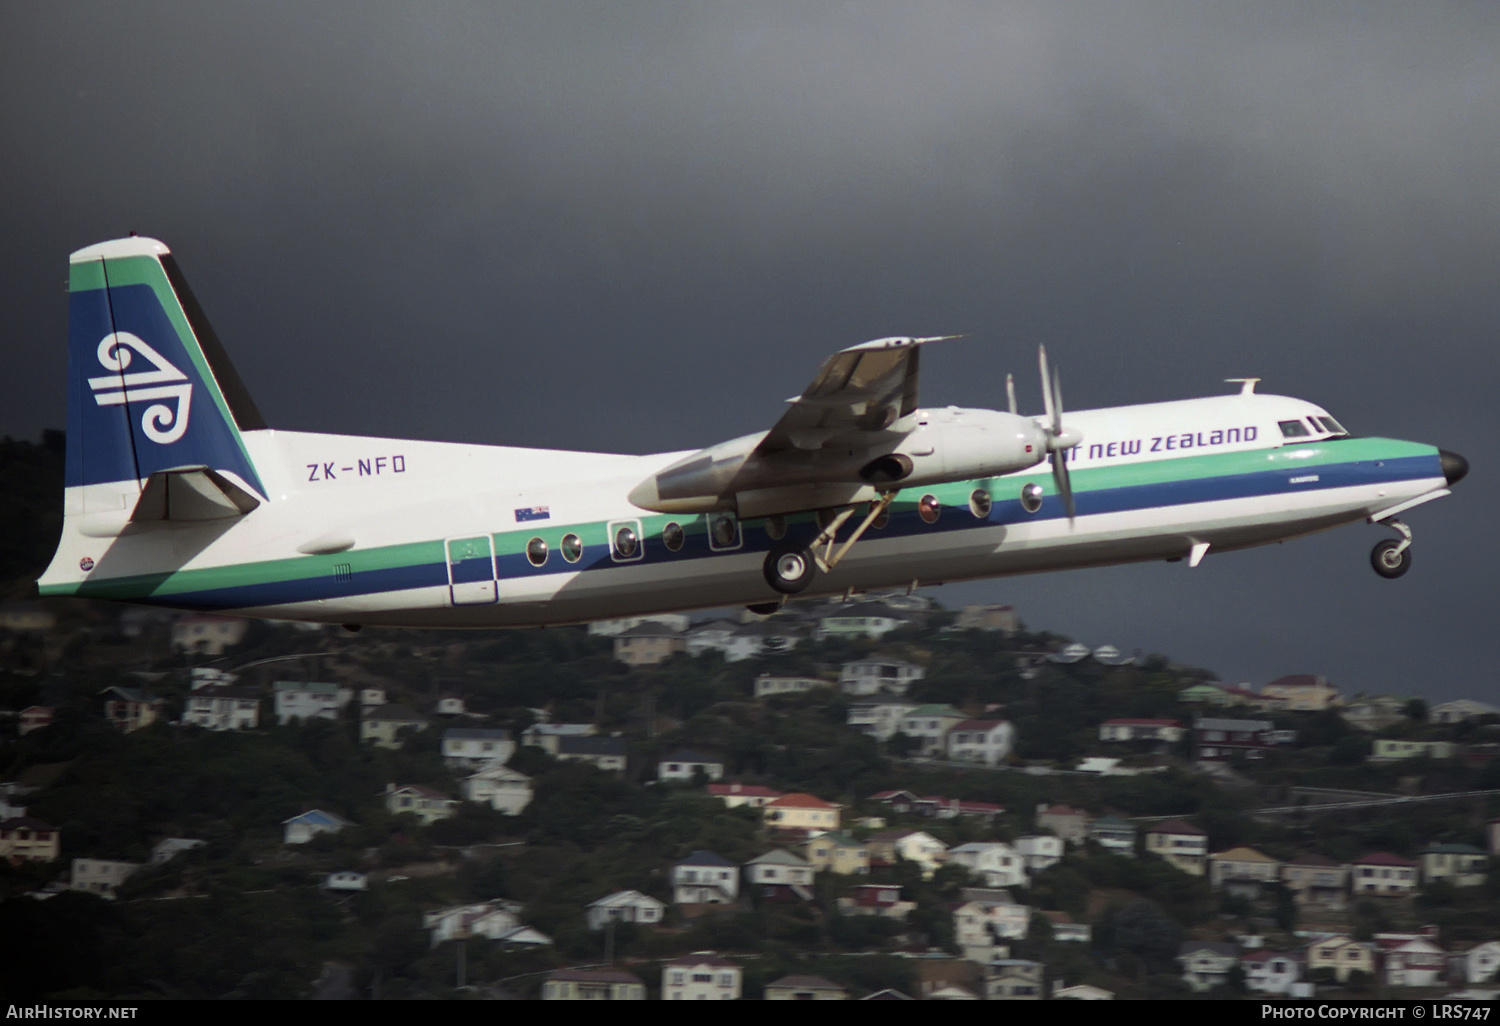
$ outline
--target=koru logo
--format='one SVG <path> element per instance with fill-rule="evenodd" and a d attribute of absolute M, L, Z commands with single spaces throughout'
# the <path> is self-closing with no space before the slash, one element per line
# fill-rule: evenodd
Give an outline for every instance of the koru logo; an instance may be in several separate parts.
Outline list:
<path fill-rule="evenodd" d="M 141 427 L 149 439 L 160 444 L 171 444 L 181 439 L 187 430 L 192 386 L 187 377 L 140 338 L 128 332 L 114 332 L 100 342 L 97 351 L 100 364 L 112 373 L 105 376 L 88 378 L 97 405 L 118 405 L 155 400 L 172 400 L 173 406 L 157 403 L 147 407 L 142 414 Z M 126 372 L 134 360 L 137 353 L 155 369 Z"/>

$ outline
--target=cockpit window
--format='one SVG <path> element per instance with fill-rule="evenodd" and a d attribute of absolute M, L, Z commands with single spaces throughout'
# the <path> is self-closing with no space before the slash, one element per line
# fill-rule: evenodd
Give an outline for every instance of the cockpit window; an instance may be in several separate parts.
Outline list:
<path fill-rule="evenodd" d="M 1278 425 L 1282 433 L 1285 438 L 1294 438 L 1307 437 L 1311 434 L 1302 421 L 1298 420 L 1278 421 Z"/>
<path fill-rule="evenodd" d="M 1337 435 L 1346 435 L 1349 433 L 1335 419 L 1329 416 L 1322 416 L 1315 419 L 1321 422 L 1324 428 Z"/>

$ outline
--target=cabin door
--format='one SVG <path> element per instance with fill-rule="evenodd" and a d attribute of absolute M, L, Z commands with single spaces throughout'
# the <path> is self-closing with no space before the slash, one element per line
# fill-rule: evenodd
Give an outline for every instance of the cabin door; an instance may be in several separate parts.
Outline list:
<path fill-rule="evenodd" d="M 495 603 L 498 598 L 494 559 L 490 536 L 447 540 L 446 547 L 452 605 L 464 605 Z"/>

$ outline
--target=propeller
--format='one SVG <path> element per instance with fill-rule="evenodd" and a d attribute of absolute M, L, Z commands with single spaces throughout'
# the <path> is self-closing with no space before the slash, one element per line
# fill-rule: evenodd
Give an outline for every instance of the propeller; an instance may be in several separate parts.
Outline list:
<path fill-rule="evenodd" d="M 1014 375 L 1008 373 L 1006 380 L 1006 390 L 1007 394 L 1009 411 L 1012 416 L 1017 415 L 1017 404 L 1014 377 Z"/>
<path fill-rule="evenodd" d="M 1071 525 L 1076 516 L 1076 508 L 1064 452 L 1082 442 L 1082 434 L 1075 429 L 1065 428 L 1062 423 L 1062 402 L 1059 371 L 1052 370 L 1050 374 L 1044 345 L 1039 347 L 1039 362 L 1046 422 L 1043 426 L 1047 437 L 1046 447 L 1049 453 L 1055 485 L 1063 501 Z"/>

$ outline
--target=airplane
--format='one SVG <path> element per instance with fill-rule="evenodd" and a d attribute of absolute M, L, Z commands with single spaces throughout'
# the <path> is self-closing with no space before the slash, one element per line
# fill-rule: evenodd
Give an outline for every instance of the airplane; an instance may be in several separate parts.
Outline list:
<path fill-rule="evenodd" d="M 1392 579 L 1410 568 L 1412 533 L 1398 516 L 1443 495 L 1469 471 L 1464 457 L 1423 443 L 1352 435 L 1315 403 L 1256 391 L 1257 379 L 1239 379 L 1230 395 L 1064 413 L 1059 378 L 1039 348 L 1044 414 L 1019 415 L 1013 378 L 1007 378 L 1007 411 L 919 405 L 918 358 L 936 338 L 885 338 L 835 352 L 769 430 L 698 450 L 638 456 L 292 432 L 268 428 L 164 243 L 135 235 L 82 248 L 70 256 L 65 515 L 58 551 L 38 583 L 41 595 L 100 598 L 282 620 L 416 627 L 540 627 L 735 604 L 770 613 L 794 595 L 829 595 L 1148 560 L 1202 562 L 1207 554 L 1272 543 L 1363 520 L 1395 530 L 1370 553 L 1375 571 Z"/>

